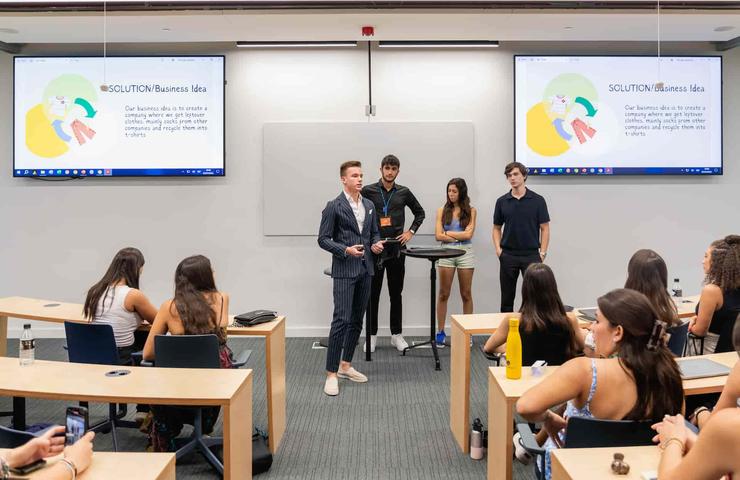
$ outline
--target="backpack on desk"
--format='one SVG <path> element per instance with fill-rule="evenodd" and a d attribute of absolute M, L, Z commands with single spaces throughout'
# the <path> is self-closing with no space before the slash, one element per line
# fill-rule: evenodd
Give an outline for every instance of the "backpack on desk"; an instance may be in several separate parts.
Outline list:
<path fill-rule="evenodd" d="M 277 317 L 277 312 L 269 310 L 256 310 L 238 315 L 234 317 L 235 323 L 243 327 L 249 327 L 275 320 Z"/>

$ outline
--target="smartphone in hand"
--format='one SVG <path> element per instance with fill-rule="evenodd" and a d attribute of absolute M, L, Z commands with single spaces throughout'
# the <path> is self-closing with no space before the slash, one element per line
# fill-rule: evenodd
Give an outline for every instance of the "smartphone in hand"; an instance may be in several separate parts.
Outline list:
<path fill-rule="evenodd" d="M 66 411 L 66 422 L 65 445 L 72 445 L 81 438 L 82 438 L 89 428 L 88 409 L 81 406 L 75 407 L 68 407 Z"/>

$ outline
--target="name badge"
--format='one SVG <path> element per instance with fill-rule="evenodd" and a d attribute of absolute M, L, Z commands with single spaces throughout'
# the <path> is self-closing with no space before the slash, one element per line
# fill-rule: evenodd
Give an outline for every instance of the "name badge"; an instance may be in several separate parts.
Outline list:
<path fill-rule="evenodd" d="M 380 217 L 380 226 L 383 227 L 388 227 L 392 226 L 391 219 L 391 217 L 389 216 L 383 216 L 385 217 Z"/>

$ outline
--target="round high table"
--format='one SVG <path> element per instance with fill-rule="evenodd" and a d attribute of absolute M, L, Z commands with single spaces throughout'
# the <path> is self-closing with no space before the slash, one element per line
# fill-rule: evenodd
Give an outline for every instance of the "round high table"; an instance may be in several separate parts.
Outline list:
<path fill-rule="evenodd" d="M 460 249 L 437 247 L 423 248 L 408 248 L 402 253 L 409 257 L 426 259 L 431 262 L 430 275 L 430 340 L 420 343 L 412 345 L 404 349 L 403 353 L 404 357 L 407 351 L 424 345 L 431 344 L 435 361 L 435 370 L 441 370 L 439 357 L 435 340 L 436 318 L 436 275 L 435 262 L 440 259 L 458 257 L 464 255 L 465 251 Z"/>

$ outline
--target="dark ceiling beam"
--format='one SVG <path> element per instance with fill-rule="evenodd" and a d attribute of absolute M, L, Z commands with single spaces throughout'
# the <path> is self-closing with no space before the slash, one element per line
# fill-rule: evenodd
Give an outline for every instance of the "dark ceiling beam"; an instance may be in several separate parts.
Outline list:
<path fill-rule="evenodd" d="M 182 1 L 124 1 L 108 0 L 107 11 L 162 11 L 185 10 L 242 10 L 265 9 L 451 9 L 618 9 L 656 9 L 656 0 L 581 1 L 493 0 L 280 0 Z M 0 12 L 102 11 L 103 1 L 54 1 L 22 2 L 5 1 L 0 4 Z M 666 0 L 660 2 L 661 9 L 674 10 L 731 10 L 740 9 L 740 1 L 709 0 L 677 1 Z"/>
<path fill-rule="evenodd" d="M 7 52 L 5 53 L 16 54 L 21 52 L 22 46 L 21 44 L 9 43 L 4 42 L 0 41 L 0 51 Z"/>
<path fill-rule="evenodd" d="M 740 45 L 740 37 L 735 37 L 735 38 L 722 42 L 714 42 L 715 47 L 717 51 L 726 51 L 734 48 Z"/>

